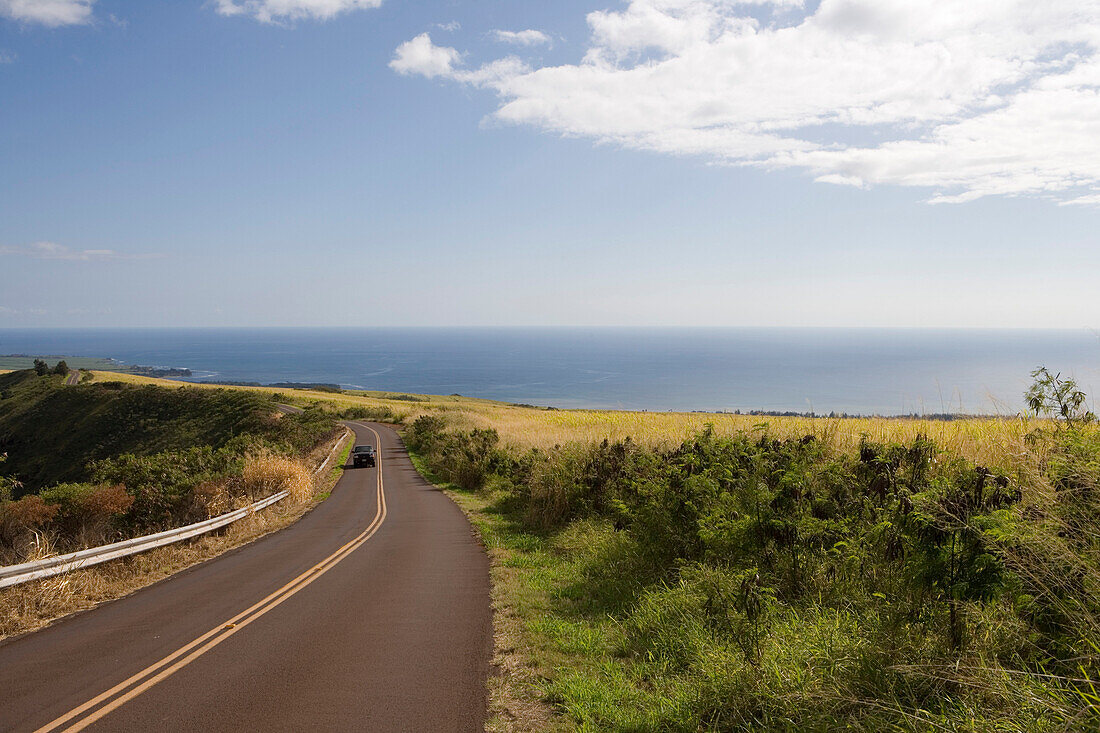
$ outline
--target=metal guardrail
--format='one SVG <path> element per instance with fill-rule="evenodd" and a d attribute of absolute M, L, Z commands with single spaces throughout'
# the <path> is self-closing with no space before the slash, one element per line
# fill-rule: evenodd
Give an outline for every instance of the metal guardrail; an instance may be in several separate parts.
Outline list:
<path fill-rule="evenodd" d="M 0 568 L 0 589 L 30 581 L 46 578 L 99 564 L 111 560 L 139 553 L 194 537 L 228 525 L 277 502 L 289 495 L 289 491 L 284 490 L 247 506 L 204 521 L 154 534 L 44 559 Z M 322 471 L 334 457 L 347 436 L 346 432 L 315 473 Z"/>
<path fill-rule="evenodd" d="M 228 525 L 277 502 L 288 495 L 290 491 L 282 491 L 246 507 L 201 522 L 154 534 L 31 562 L 0 568 L 0 588 L 57 575 L 188 539 Z"/>

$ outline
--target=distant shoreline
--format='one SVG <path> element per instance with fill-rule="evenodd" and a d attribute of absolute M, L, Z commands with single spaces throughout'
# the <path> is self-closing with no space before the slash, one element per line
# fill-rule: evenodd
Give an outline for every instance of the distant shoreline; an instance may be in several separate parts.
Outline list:
<path fill-rule="evenodd" d="M 20 331 L 0 328 L 0 354 L 80 355 L 93 360 L 83 368 L 122 371 L 204 383 L 337 385 L 341 389 L 438 395 L 463 394 L 505 403 L 543 405 L 564 409 L 737 413 L 759 413 L 761 417 L 788 415 L 942 416 L 1013 415 L 1027 409 L 1023 399 L 1031 372 L 1041 365 L 1075 378 L 1090 397 L 1090 409 L 1099 410 L 1094 397 L 1100 394 L 1100 342 L 1090 333 L 843 329 L 346 329 L 187 329 Z M 127 364 L 146 366 L 149 370 L 126 369 Z M 192 373 L 156 371 L 187 368 Z M 111 355 L 115 361 L 91 359 Z"/>
<path fill-rule="evenodd" d="M 30 369 L 35 358 L 50 361 L 64 360 L 74 369 L 109 371 L 179 381 L 186 383 L 231 387 L 254 387 L 302 390 L 337 393 L 386 392 L 391 390 L 367 390 L 330 383 L 291 381 L 265 383 L 259 381 L 191 379 L 193 372 L 190 368 L 158 367 L 127 364 L 117 359 L 108 357 L 79 357 L 60 355 L 0 354 L 0 369 Z M 758 417 L 787 417 L 809 419 L 857 419 L 880 418 L 904 420 L 925 420 L 949 422 L 959 420 L 1012 418 L 1016 416 L 976 413 L 921 413 L 873 414 L 831 411 L 827 413 L 750 409 L 680 410 L 657 410 L 597 407 L 571 407 L 567 408 L 494 400 L 515 406 L 552 410 L 604 411 L 613 412 L 669 412 L 687 414 L 740 415 Z M 476 395 L 465 395 L 484 400 Z"/>

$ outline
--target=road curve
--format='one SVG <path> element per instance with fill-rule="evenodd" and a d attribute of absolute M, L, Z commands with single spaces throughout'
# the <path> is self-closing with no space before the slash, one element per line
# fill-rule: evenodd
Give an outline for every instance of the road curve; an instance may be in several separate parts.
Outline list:
<path fill-rule="evenodd" d="M 379 443 L 380 468 L 347 469 L 330 497 L 294 525 L 123 598 L 0 645 L 0 730 L 179 731 L 277 730 L 472 731 L 483 730 L 492 639 L 488 560 L 460 510 L 445 495 L 419 478 L 393 429 L 383 425 L 352 423 L 359 443 Z"/>

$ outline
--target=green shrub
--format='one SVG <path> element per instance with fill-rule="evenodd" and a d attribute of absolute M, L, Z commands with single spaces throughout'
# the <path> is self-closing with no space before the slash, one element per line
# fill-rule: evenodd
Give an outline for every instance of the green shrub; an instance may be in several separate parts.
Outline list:
<path fill-rule="evenodd" d="M 403 433 L 404 441 L 408 447 L 417 452 L 427 453 L 433 450 L 437 442 L 441 440 L 444 434 L 446 425 L 443 419 L 437 416 L 424 415 L 419 417 L 409 425 Z"/>
<path fill-rule="evenodd" d="M 483 488 L 489 476 L 495 472 L 501 473 L 502 461 L 506 460 L 498 447 L 499 435 L 493 429 L 476 429 L 469 432 L 453 433 L 444 431 L 444 424 L 441 418 L 434 416 L 420 416 L 405 430 L 404 441 L 409 448 L 425 457 L 432 471 L 442 479 L 469 491 Z"/>
<path fill-rule="evenodd" d="M 125 518 L 128 528 L 134 530 L 148 530 L 161 529 L 186 521 L 191 504 L 191 491 L 196 485 L 232 473 L 239 473 L 242 457 L 227 451 L 204 447 L 147 455 L 126 454 L 113 458 L 95 462 L 90 466 L 93 482 L 102 484 L 123 485 L 134 500 Z"/>

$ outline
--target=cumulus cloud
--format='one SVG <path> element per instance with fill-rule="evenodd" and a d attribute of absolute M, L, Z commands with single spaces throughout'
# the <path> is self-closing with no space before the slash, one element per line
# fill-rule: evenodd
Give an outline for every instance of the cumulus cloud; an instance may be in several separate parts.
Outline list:
<path fill-rule="evenodd" d="M 229 16 L 248 15 L 261 22 L 268 23 L 290 22 L 298 20 L 328 20 L 342 13 L 354 10 L 378 8 L 383 0 L 215 0 L 215 8 L 219 14 Z"/>
<path fill-rule="evenodd" d="M 519 31 L 497 30 L 491 31 L 491 35 L 499 42 L 528 47 L 540 45 L 549 45 L 553 42 L 549 35 L 541 31 L 533 29 Z"/>
<path fill-rule="evenodd" d="M 461 54 L 454 48 L 435 46 L 428 33 L 423 33 L 409 41 L 403 43 L 396 49 L 395 55 L 388 66 L 400 74 L 416 74 L 431 78 L 442 76 L 449 77 L 453 76 L 456 64 L 461 60 Z"/>
<path fill-rule="evenodd" d="M 23 247 L 0 247 L 0 255 L 11 255 L 31 257 L 36 259 L 53 260 L 84 261 L 98 261 L 132 259 L 144 259 L 157 256 L 149 254 L 134 254 L 122 253 L 109 249 L 91 249 L 77 250 L 52 242 L 42 241 Z"/>
<path fill-rule="evenodd" d="M 85 24 L 91 21 L 94 0 L 0 0 L 0 15 L 17 21 L 51 27 Z"/>
<path fill-rule="evenodd" d="M 467 69 L 458 50 L 434 45 L 426 34 L 401 46 L 391 66 L 403 73 L 446 78 L 495 90 L 500 99 L 495 119 L 662 153 L 702 156 L 719 163 L 808 170 L 820 182 L 860 186 L 891 184 L 928 188 L 933 202 L 963 202 L 990 195 L 1040 195 L 1064 202 L 1095 204 L 1100 193 L 1100 0 L 970 0 L 825 0 L 809 11 L 799 1 L 759 2 L 751 13 L 746 3 L 729 0 L 630 0 L 623 9 L 589 13 L 590 43 L 582 59 L 574 64 L 531 68 L 511 58 Z"/>

